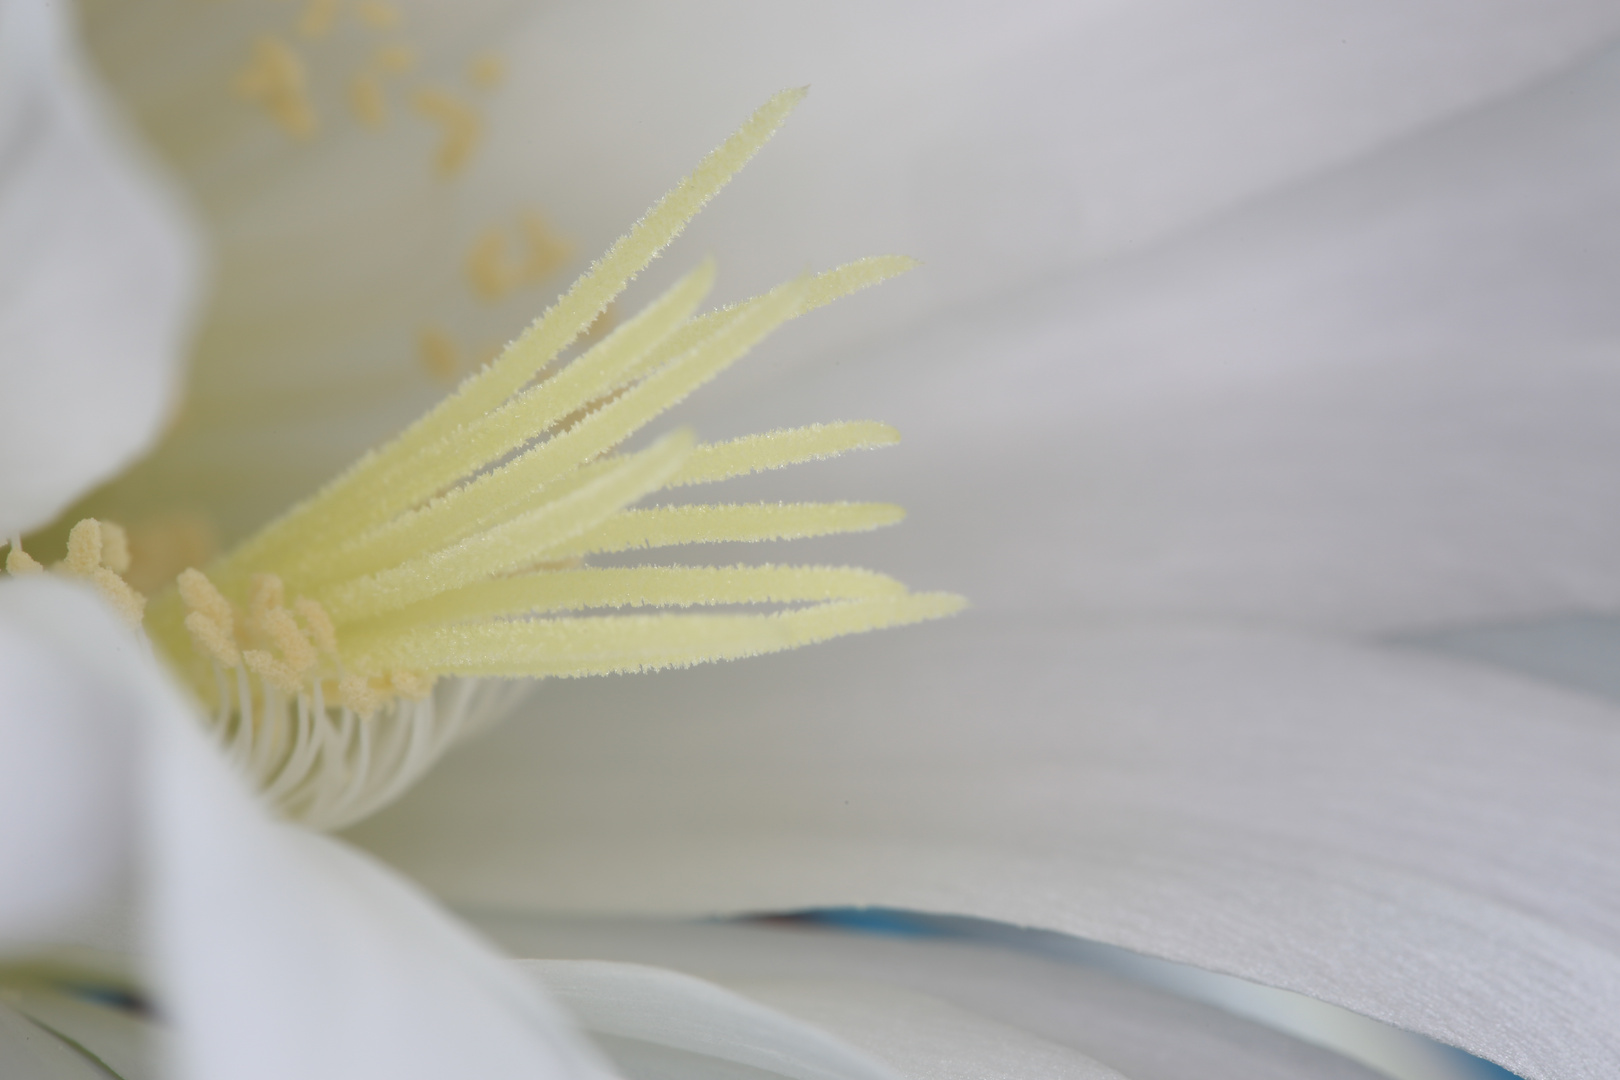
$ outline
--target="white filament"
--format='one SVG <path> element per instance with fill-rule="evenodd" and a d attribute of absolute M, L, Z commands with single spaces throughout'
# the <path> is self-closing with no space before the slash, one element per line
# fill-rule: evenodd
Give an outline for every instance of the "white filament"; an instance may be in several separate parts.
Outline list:
<path fill-rule="evenodd" d="M 397 699 L 364 719 L 348 708 L 328 705 L 318 680 L 311 691 L 289 696 L 236 664 L 234 679 L 216 665 L 219 696 L 210 722 L 227 757 L 279 815 L 317 829 L 336 830 L 357 822 L 394 801 L 431 767 L 455 741 L 498 720 L 528 691 L 529 681 L 443 678 L 421 702 Z"/>

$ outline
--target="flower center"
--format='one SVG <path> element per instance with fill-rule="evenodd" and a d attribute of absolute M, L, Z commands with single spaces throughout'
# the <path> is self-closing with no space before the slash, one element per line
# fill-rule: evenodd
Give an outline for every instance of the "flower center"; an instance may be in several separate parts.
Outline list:
<path fill-rule="evenodd" d="M 643 671 L 772 652 L 847 634 L 947 615 L 963 605 L 956 595 L 910 593 L 893 578 L 857 568 L 817 566 L 591 566 L 592 556 L 711 542 L 781 540 L 871 529 L 899 521 L 899 508 L 870 502 L 634 505 L 663 490 L 693 486 L 897 441 L 893 428 L 869 421 L 814 425 L 703 445 L 681 430 L 631 452 L 624 444 L 647 424 L 735 362 L 777 327 L 803 313 L 910 268 L 907 258 L 870 258 L 790 282 L 741 304 L 698 314 L 715 276 L 712 263 L 700 264 L 640 312 L 562 364 L 561 352 L 583 337 L 626 285 L 765 142 L 802 95 L 787 91 L 762 107 L 495 359 L 405 431 L 248 540 L 155 596 L 143 624 L 165 657 L 204 702 L 229 753 L 279 810 L 318 827 L 341 827 L 383 806 L 419 776 L 450 743 L 491 713 L 507 688 L 485 680 Z M 74 528 L 64 570 L 90 579 L 138 624 L 144 603 L 119 575 L 130 562 L 121 529 L 90 520 Z M 668 610 L 707 606 L 771 608 L 698 614 Z M 38 566 L 15 545 L 13 573 Z M 605 614 L 629 606 L 651 613 Z"/>

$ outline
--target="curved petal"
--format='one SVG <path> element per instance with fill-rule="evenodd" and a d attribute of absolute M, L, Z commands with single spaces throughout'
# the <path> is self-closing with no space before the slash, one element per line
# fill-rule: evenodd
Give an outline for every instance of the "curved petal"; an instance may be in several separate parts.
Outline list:
<path fill-rule="evenodd" d="M 0 381 L 0 537 L 11 537 L 49 521 L 86 490 L 123 467 L 155 438 L 176 404 L 180 360 L 188 328 L 197 258 L 188 224 L 170 193 L 114 128 L 76 59 L 62 4 L 19 0 L 0 8 Z"/>
<path fill-rule="evenodd" d="M 79 866 L 98 867 L 97 845 L 133 847 L 142 883 L 143 941 L 181 1076 L 225 1080 L 259 1078 L 446 1077 L 602 1078 L 611 1075 L 588 1046 L 519 973 L 397 875 L 332 841 L 271 820 L 205 739 L 191 709 L 130 633 L 89 592 L 47 577 L 6 582 L 0 594 L 9 647 L 21 627 L 35 647 L 15 657 L 35 664 L 37 692 L 11 669 L 0 686 L 34 693 L 21 717 L 54 736 L 41 753 L 11 709 L 0 710 L 4 768 L 35 766 L 56 789 L 2 822 L 8 873 L 4 897 L 82 902 L 95 885 Z M 31 892 L 13 885 L 12 866 L 48 887 Z M 93 723 L 101 745 L 71 742 L 79 727 Z M 35 832 L 60 846 L 37 850 L 21 843 Z M 59 920 L 30 935 L 63 941 Z M 9 862 L 15 851 L 32 861 Z"/>
<path fill-rule="evenodd" d="M 122 686 L 105 672 L 53 647 L 52 635 L 30 619 L 29 600 L 40 591 L 33 581 L 0 581 L 0 866 L 6 867 L 4 888 L 0 888 L 0 953 L 17 952 L 72 931 L 99 912 L 101 899 L 123 874 L 133 836 L 130 820 L 136 786 L 127 771 L 136 740 L 116 719 L 124 710 Z"/>
<path fill-rule="evenodd" d="M 990 946 L 982 940 L 844 933 L 827 927 L 773 922 L 732 923 L 590 918 L 552 918 L 486 912 L 474 920 L 514 954 L 630 960 L 695 973 L 748 995 L 788 985 L 806 990 L 834 985 L 875 1006 L 874 1023 L 883 1024 L 884 1007 L 872 998 L 896 987 L 931 996 L 975 1018 L 968 1026 L 991 1039 L 1017 1031 L 1104 1063 L 1133 1080 L 1185 1080 L 1371 1080 L 1372 1073 L 1352 1061 L 1238 1017 L 1131 980 L 1106 967 L 1062 959 L 1059 954 Z M 1391 1028 L 1381 1033 L 1387 1060 L 1407 1065 L 1428 1065 L 1412 1051 L 1418 1037 Z M 828 1011 L 839 1007 L 817 995 L 806 1018 L 858 1041 L 861 1030 L 844 1030 Z M 895 1018 L 893 1052 L 921 1056 L 929 1049 L 908 1044 L 903 1016 Z M 1452 1073 L 1411 1068 L 1390 1075 L 1436 1077 Z M 1025 1044 L 1033 1054 L 1060 1068 L 1040 1046 Z M 860 1043 L 888 1061 L 883 1045 Z M 789 1001 L 768 999 L 793 1013 Z M 1008 1027 L 993 1031 L 995 1020 Z"/>
<path fill-rule="evenodd" d="M 1620 1007 L 1620 930 L 1611 905 L 1620 809 L 1612 778 L 1620 762 L 1620 716 L 1603 706 L 1479 669 L 1391 651 L 1240 631 L 1165 627 L 1089 632 L 1063 620 L 979 616 L 890 638 L 881 650 L 855 643 L 724 671 L 579 686 L 552 684 L 535 700 L 535 716 L 470 743 L 402 803 L 351 834 L 454 902 L 494 906 L 692 913 L 869 904 L 962 913 L 1072 933 L 1294 989 L 1453 1043 L 1533 1077 L 1602 1077 L 1620 1065 L 1620 1045 L 1608 1020 Z"/>
<path fill-rule="evenodd" d="M 634 1056 L 654 1046 L 699 1059 L 744 1066 L 762 1073 L 800 1080 L 894 1080 L 894 1075 L 877 1062 L 820 1031 L 707 982 L 688 975 L 642 965 L 583 960 L 521 961 L 520 967 L 568 1008 L 583 1028 L 603 1040 L 610 1054 L 617 1048 L 628 1059 L 619 1062 L 629 1076 L 635 1076 Z"/>
<path fill-rule="evenodd" d="M 516 245 L 522 215 L 538 211 L 581 260 L 601 249 L 735 120 L 788 81 L 814 83 L 812 104 L 723 204 L 698 223 L 682 261 L 716 249 L 727 297 L 744 295 L 799 269 L 891 249 L 925 257 L 930 270 L 797 331 L 776 355 L 818 360 L 859 341 L 1150 243 L 1562 70 L 1620 30 L 1620 14 L 1593 0 L 1560 0 L 1529 10 L 1508 0 L 1319 5 L 1305 12 L 1283 0 L 1250 0 L 1216 9 L 1192 0 L 1052 5 L 817 5 L 764 8 L 738 4 L 545 7 L 490 0 L 449 10 L 426 2 L 402 3 L 391 36 L 415 48 L 417 66 L 387 84 L 389 121 L 373 132 L 353 116 L 348 89 L 382 39 L 349 18 L 317 40 L 298 30 L 301 7 L 198 8 L 181 0 L 134 12 L 107 1 L 90 4 L 90 36 L 96 55 L 205 208 L 222 246 L 219 296 L 198 350 L 197 409 L 169 448 L 124 491 L 115 516 L 158 504 L 209 511 L 228 540 L 288 505 L 419 410 L 435 389 L 422 364 L 424 334 L 441 332 L 463 366 L 525 325 L 565 281 L 561 269 L 497 300 L 480 297 L 465 267 L 490 231 Z M 302 63 L 322 124 L 308 140 L 288 139 L 259 108 L 221 93 L 264 33 L 276 35 Z M 484 122 L 486 147 L 454 185 L 433 176 L 434 129 L 407 108 L 408 92 L 428 83 L 454 89 Z M 508 84 L 492 94 L 471 87 L 465 69 L 485 49 L 505 57 Z"/>
<path fill-rule="evenodd" d="M 897 500 L 911 512 L 906 528 L 862 540 L 860 556 L 909 580 L 958 589 L 982 606 L 1081 607 L 1095 612 L 1230 617 L 1361 632 L 1620 607 L 1620 516 L 1613 464 L 1620 456 L 1620 370 L 1611 360 L 1620 334 L 1620 145 L 1606 135 L 1620 100 L 1620 51 L 1610 50 L 1555 81 L 1376 153 L 1357 164 L 1118 264 L 961 312 L 925 334 L 782 380 L 721 383 L 684 418 L 707 435 L 858 413 L 893 421 L 906 443 L 840 473 L 772 478 L 772 497 L 824 497 L 827 489 Z"/>

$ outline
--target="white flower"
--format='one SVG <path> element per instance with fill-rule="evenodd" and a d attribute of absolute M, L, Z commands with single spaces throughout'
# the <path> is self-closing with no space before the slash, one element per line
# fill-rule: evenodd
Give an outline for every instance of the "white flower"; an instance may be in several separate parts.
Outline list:
<path fill-rule="evenodd" d="M 1610 475 L 1613 164 L 1603 122 L 1617 90 L 1601 42 L 1616 16 L 1573 3 L 1528 15 L 1440 4 L 1323 12 L 1148 4 L 1001 17 L 933 10 L 850 34 L 854 14 L 827 10 L 774 32 L 662 13 L 542 14 L 509 48 L 509 95 L 545 136 L 546 161 L 488 157 L 470 178 L 486 209 L 508 184 L 534 183 L 547 213 L 591 239 L 651 193 L 615 191 L 691 155 L 684 127 L 661 122 L 646 140 L 615 136 L 644 107 L 684 119 L 763 71 L 748 103 L 807 68 L 857 73 L 828 95 L 837 132 L 859 127 L 841 109 L 869 111 L 870 146 L 809 134 L 810 160 L 777 165 L 733 206 L 752 253 L 839 260 L 881 243 L 940 263 L 935 282 L 852 322 L 869 336 L 858 365 L 798 366 L 766 396 L 742 386 L 695 415 L 704 433 L 821 418 L 832 401 L 900 421 L 911 447 L 875 475 L 914 506 L 913 525 L 874 560 L 969 591 L 981 613 L 955 624 L 726 668 L 644 679 L 546 686 L 525 716 L 451 758 L 401 804 L 350 835 L 521 946 L 617 954 L 746 978 L 749 962 L 713 947 L 681 959 L 682 941 L 730 932 L 619 929 L 617 944 L 536 917 L 550 910 L 684 915 L 868 903 L 987 917 L 1100 939 L 1309 993 L 1473 1049 L 1533 1077 L 1609 1076 L 1620 1056 L 1612 1029 L 1620 933 L 1613 916 L 1615 718 L 1612 706 L 1512 673 L 1570 661 L 1570 647 L 1530 653 L 1567 615 L 1612 607 L 1619 579 Z M 239 534 L 405 416 L 411 386 L 383 395 L 434 285 L 411 255 L 434 251 L 433 217 L 377 201 L 387 173 L 423 177 L 413 207 L 435 198 L 423 140 L 354 181 L 352 140 L 331 139 L 288 166 L 218 104 L 188 115 L 177 90 L 229 69 L 177 15 L 146 32 L 104 23 L 100 58 L 198 192 L 221 241 L 222 290 L 205 331 L 193 405 L 214 423 L 179 433 L 125 489 L 160 500 L 223 475 L 222 526 Z M 1022 1002 L 1014 1021 L 1130 1071 L 1125 1045 Z M 896 947 L 884 975 L 984 1009 L 937 951 L 905 968 Z M 871 978 L 871 959 L 777 959 L 777 973 Z M 838 996 L 801 984 L 774 993 L 837 1029 Z M 853 999 L 924 1031 L 933 1006 Z M 724 265 L 755 269 L 724 230 L 708 234 Z M 922 318 L 929 328 L 881 345 L 882 320 Z M 429 24 L 418 39 L 462 57 L 461 45 Z M 1504 654 L 1497 670 L 1439 653 Z M 803 349 L 853 348 L 829 329 Z M 339 435 L 315 413 L 328 406 L 350 418 Z M 277 411 L 271 393 L 319 387 Z M 349 410 L 343 390 L 383 404 Z M 1516 636 L 1491 626 L 1541 618 Z"/>

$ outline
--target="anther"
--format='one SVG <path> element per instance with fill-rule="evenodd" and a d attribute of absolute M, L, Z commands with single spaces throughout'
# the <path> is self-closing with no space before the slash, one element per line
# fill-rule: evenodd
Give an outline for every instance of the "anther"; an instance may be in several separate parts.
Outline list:
<path fill-rule="evenodd" d="M 481 137 L 482 131 L 482 120 L 472 108 L 442 90 L 427 88 L 417 91 L 412 101 L 413 106 L 418 113 L 441 128 L 443 137 L 435 162 L 440 175 L 447 178 L 455 176 L 467 164 Z"/>
<path fill-rule="evenodd" d="M 43 572 L 45 568 L 23 550 L 19 540 L 12 539 L 6 561 L 6 571 L 13 576 L 18 576 Z"/>

